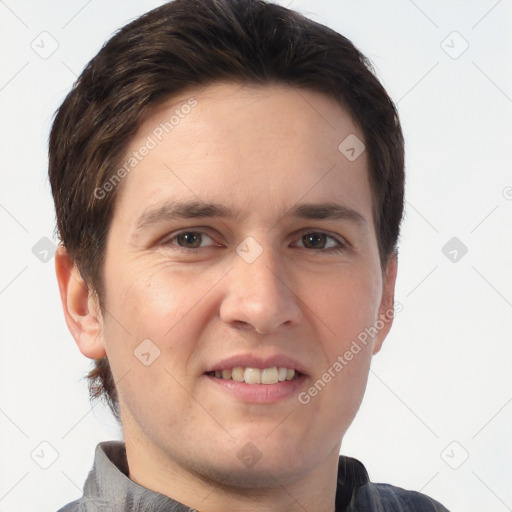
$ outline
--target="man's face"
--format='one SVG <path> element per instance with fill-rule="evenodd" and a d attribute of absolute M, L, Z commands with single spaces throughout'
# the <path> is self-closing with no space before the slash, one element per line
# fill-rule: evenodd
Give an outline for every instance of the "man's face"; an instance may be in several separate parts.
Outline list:
<path fill-rule="evenodd" d="M 127 152 L 127 159 L 138 151 L 137 164 L 121 183 L 107 242 L 105 261 L 105 307 L 101 335 L 118 389 L 124 433 L 129 456 L 142 460 L 148 453 L 163 466 L 213 476 L 254 487 L 275 477 L 281 482 L 306 473 L 329 457 L 337 457 L 340 441 L 354 417 L 364 394 L 371 357 L 386 335 L 390 322 L 364 344 L 356 338 L 391 308 L 395 273 L 383 278 L 372 216 L 372 201 L 366 152 L 354 160 L 352 150 L 338 146 L 349 136 L 364 137 L 347 112 L 322 95 L 285 86 L 245 87 L 221 82 L 175 99 L 158 108 L 142 125 Z M 178 203 L 195 203 L 202 216 L 183 217 L 172 211 Z M 322 218 L 322 210 L 304 205 L 339 205 L 341 214 Z M 229 210 L 234 216 L 218 216 L 210 204 Z M 191 108 L 182 107 L 192 95 L 196 102 Z M 270 384 L 239 382 L 240 378 L 252 382 L 261 379 Z M 353 358 L 343 357 L 352 346 Z M 171 128 L 166 124 L 175 113 Z M 309 390 L 320 379 L 315 392 Z"/>

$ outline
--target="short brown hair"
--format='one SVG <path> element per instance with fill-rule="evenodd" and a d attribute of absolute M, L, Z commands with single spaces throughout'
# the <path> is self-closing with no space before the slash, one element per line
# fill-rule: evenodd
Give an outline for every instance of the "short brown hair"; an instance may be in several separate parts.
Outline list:
<path fill-rule="evenodd" d="M 117 187 L 100 199 L 95 191 L 114 176 L 129 143 L 138 128 L 156 105 L 195 86 L 204 86 L 220 80 L 259 85 L 278 83 L 322 93 L 347 109 L 363 132 L 368 156 L 373 200 L 373 214 L 382 269 L 396 249 L 403 212 L 404 178 L 404 160 L 403 137 L 395 106 L 376 77 L 368 60 L 342 35 L 291 10 L 263 0 L 174 0 L 145 14 L 118 31 L 88 64 L 57 112 L 51 132 L 49 146 L 49 176 L 56 209 L 57 227 L 61 241 L 86 282 L 97 295 L 101 306 L 104 292 L 102 271 L 106 237 L 111 219 Z M 97 359 L 88 376 L 91 398 L 104 397 L 114 413 L 119 418 L 117 394 L 108 359 Z"/>

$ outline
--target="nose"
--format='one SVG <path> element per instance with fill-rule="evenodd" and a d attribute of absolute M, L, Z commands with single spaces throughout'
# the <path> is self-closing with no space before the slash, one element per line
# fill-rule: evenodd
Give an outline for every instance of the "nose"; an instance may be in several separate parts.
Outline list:
<path fill-rule="evenodd" d="M 233 268 L 227 275 L 227 290 L 220 308 L 220 316 L 222 320 L 236 328 L 248 330 L 266 334 L 274 332 L 282 326 L 293 327 L 299 323 L 302 316 L 299 298 L 293 290 L 285 271 L 283 264 L 270 248 L 265 248 L 258 258 L 250 263 L 237 254 L 234 258 Z"/>

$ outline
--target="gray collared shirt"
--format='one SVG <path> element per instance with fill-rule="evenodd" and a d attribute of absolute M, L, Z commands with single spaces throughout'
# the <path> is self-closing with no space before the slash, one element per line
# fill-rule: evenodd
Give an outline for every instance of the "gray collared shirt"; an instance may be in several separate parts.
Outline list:
<path fill-rule="evenodd" d="M 175 501 L 168 497 L 141 486 L 129 479 L 128 466 L 124 442 L 110 441 L 98 444 L 96 448 L 94 464 L 85 482 L 83 497 L 65 506 L 60 512 L 198 512 L 193 509 Z M 365 468 L 358 460 L 347 457 L 340 456 L 338 468 L 338 482 L 336 498 L 336 512 L 449 512 L 446 508 L 425 495 L 384 484 L 375 484 L 370 482 Z"/>

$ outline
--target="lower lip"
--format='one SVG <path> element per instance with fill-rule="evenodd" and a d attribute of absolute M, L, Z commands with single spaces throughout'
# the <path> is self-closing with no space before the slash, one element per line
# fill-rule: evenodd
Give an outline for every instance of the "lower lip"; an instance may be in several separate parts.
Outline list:
<path fill-rule="evenodd" d="M 296 397 L 300 388 L 304 386 L 306 379 L 306 375 L 301 375 L 291 380 L 284 381 L 273 384 L 249 384 L 232 380 L 217 378 L 209 375 L 205 375 L 209 380 L 223 391 L 229 394 L 235 398 L 248 403 L 271 404 L 292 397 Z"/>

